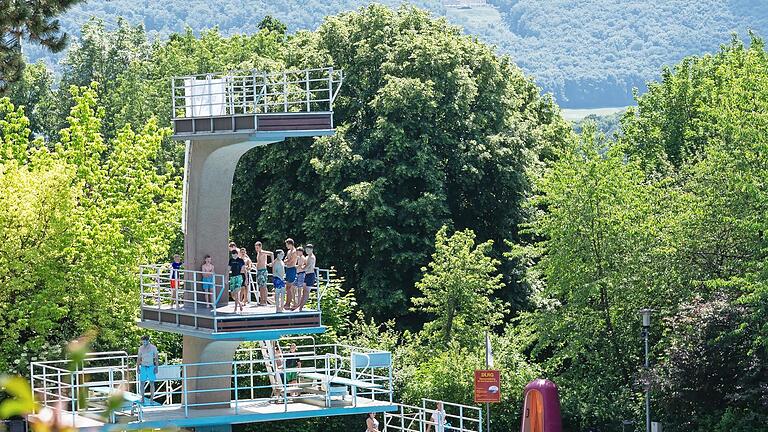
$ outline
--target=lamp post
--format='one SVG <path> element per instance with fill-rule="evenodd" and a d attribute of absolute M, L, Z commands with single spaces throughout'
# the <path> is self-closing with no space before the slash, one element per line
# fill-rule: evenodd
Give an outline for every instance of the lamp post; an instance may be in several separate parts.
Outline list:
<path fill-rule="evenodd" d="M 651 318 L 652 309 L 645 308 L 639 311 L 639 313 L 642 319 L 642 335 L 644 339 L 645 361 L 644 365 L 646 374 L 646 379 L 649 379 L 649 349 L 648 340 Z M 651 432 L 650 405 L 650 381 L 646 383 L 646 396 L 645 400 L 646 410 L 646 432 Z"/>

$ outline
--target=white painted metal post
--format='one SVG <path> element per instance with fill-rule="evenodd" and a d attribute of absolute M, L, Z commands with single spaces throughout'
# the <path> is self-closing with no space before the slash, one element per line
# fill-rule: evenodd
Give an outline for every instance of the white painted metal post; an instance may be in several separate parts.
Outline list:
<path fill-rule="evenodd" d="M 283 72 L 283 90 L 284 108 L 284 112 L 288 112 L 288 91 L 287 76 L 285 72 Z"/>
<path fill-rule="evenodd" d="M 328 93 L 329 111 L 333 113 L 333 67 L 328 68 Z"/>
<path fill-rule="evenodd" d="M 184 409 L 184 413 L 185 417 L 188 417 L 189 411 L 188 389 L 187 374 L 187 366 L 183 364 L 182 369 L 182 389 Z"/>
<path fill-rule="evenodd" d="M 235 405 L 235 414 L 237 415 L 239 412 L 239 403 L 238 388 L 239 390 L 238 383 L 237 364 L 236 360 L 233 364 L 234 385 Z"/>
<path fill-rule="evenodd" d="M 310 75 L 309 70 L 306 70 L 306 100 L 307 112 L 311 112 L 310 101 Z"/>

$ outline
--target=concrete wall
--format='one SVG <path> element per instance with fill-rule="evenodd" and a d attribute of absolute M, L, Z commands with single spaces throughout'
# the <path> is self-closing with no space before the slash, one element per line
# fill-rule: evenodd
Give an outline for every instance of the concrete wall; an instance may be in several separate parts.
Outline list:
<path fill-rule="evenodd" d="M 241 138 L 228 138 L 226 139 L 210 139 L 187 142 L 189 146 L 186 177 L 187 181 L 185 214 L 185 252 L 184 257 L 187 269 L 200 270 L 205 255 L 211 255 L 216 274 L 227 274 L 230 210 L 232 185 L 235 168 L 241 156 L 254 147 L 268 144 L 277 141 L 245 141 Z M 219 305 L 226 305 L 228 300 L 228 292 L 220 295 Z"/>

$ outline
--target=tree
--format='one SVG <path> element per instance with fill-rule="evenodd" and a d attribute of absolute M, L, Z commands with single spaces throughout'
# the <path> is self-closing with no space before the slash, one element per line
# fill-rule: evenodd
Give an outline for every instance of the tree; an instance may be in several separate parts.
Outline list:
<path fill-rule="evenodd" d="M 66 33 L 61 32 L 59 20 L 54 19 L 60 14 L 73 5 L 83 0 L 43 0 L 32 2 L 21 0 L 5 0 L 1 3 L 3 12 L 0 18 L 0 90 L 4 90 L 9 83 L 20 79 L 24 65 L 22 50 L 22 39 L 38 43 L 53 52 L 59 52 L 66 46 L 67 38 Z"/>
<path fill-rule="evenodd" d="M 266 15 L 258 25 L 259 30 L 264 30 L 274 32 L 285 36 L 287 30 L 287 26 L 283 23 L 277 19 L 270 15 Z"/>
<path fill-rule="evenodd" d="M 595 132 L 594 124 L 587 124 L 581 137 L 570 145 L 536 182 L 537 192 L 531 203 L 538 211 L 529 228 L 538 240 L 527 252 L 534 257 L 530 277 L 537 309 L 522 316 L 520 325 L 536 334 L 529 340 L 533 363 L 540 363 L 561 388 L 565 421 L 578 428 L 605 425 L 616 419 L 631 417 L 639 397 L 636 385 L 640 365 L 637 338 L 639 327 L 636 311 L 644 306 L 664 310 L 685 295 L 665 283 L 675 272 L 664 272 L 676 256 L 670 246 L 675 217 L 680 211 L 676 194 L 664 191 L 646 179 L 638 160 L 626 159 L 619 147 L 613 147 Z"/>
<path fill-rule="evenodd" d="M 506 57 L 498 57 L 491 48 L 461 34 L 460 30 L 413 7 L 404 7 L 395 11 L 376 5 L 328 19 L 315 34 L 301 33 L 290 39 L 285 55 L 290 67 L 313 67 L 325 63 L 344 70 L 345 80 L 334 106 L 336 136 L 315 140 L 296 140 L 259 149 L 245 156 L 236 175 L 232 209 L 234 237 L 250 240 L 263 239 L 280 245 L 285 237 L 311 242 L 356 292 L 362 308 L 377 318 L 404 315 L 420 268 L 427 263 L 434 234 L 445 224 L 457 229 L 471 228 L 480 237 L 494 240 L 494 255 L 500 258 L 505 239 L 516 239 L 518 224 L 527 218 L 521 206 L 529 187 L 527 169 L 535 166 L 538 156 L 562 142 L 569 132 L 550 99 L 540 97 L 536 86 Z M 525 304 L 525 289 L 508 277 L 499 296 L 521 309 Z M 511 265 L 505 263 L 504 275 L 511 274 Z"/>
<path fill-rule="evenodd" d="M 0 175 L 4 184 L 0 214 L 0 228 L 4 241 L 0 248 L 0 322 L 5 330 L 0 349 L 0 370 L 27 373 L 29 361 L 59 357 L 62 344 L 92 329 L 99 330 L 94 347 L 126 348 L 137 343 L 137 330 L 134 324 L 138 305 L 138 282 L 135 271 L 139 264 L 153 262 L 167 255 L 170 242 L 177 236 L 179 213 L 178 180 L 172 168 L 166 167 L 159 173 L 157 159 L 161 142 L 171 132 L 150 121 L 136 133 L 129 125 L 122 127 L 115 139 L 105 141 L 100 134 L 103 109 L 99 108 L 95 90 L 88 88 L 71 88 L 74 104 L 66 129 L 60 131 L 61 140 L 46 147 L 41 139 L 32 140 L 28 119 L 6 99 L 0 100 Z"/>
<path fill-rule="evenodd" d="M 458 231 L 449 236 L 445 226 L 437 232 L 432 260 L 426 268 L 421 268 L 425 275 L 415 284 L 424 296 L 411 299 L 416 310 L 433 315 L 435 319 L 425 325 L 425 331 L 435 333 L 431 338 L 440 338 L 445 346 L 455 339 L 462 341 L 479 341 L 483 334 L 501 321 L 505 311 L 505 306 L 501 301 L 490 298 L 494 292 L 503 287 L 502 277 L 497 272 L 499 261 L 488 256 L 493 242 L 489 241 L 475 245 L 475 234 L 470 230 Z"/>

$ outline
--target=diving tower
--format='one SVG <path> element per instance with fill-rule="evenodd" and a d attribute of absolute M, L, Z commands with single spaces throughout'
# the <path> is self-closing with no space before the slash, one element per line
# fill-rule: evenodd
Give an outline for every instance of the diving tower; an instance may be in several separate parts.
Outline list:
<path fill-rule="evenodd" d="M 231 192 L 235 168 L 242 155 L 255 147 L 279 143 L 290 137 L 314 137 L 334 134 L 333 104 L 343 80 L 342 71 L 330 67 L 272 73 L 253 70 L 174 77 L 171 81 L 173 139 L 186 141 L 183 195 L 184 267 L 174 276 L 166 264 L 140 265 L 139 327 L 183 336 L 182 363 L 159 365 L 156 397 L 151 401 L 138 382 L 136 356 L 123 352 L 91 353 L 72 371 L 67 360 L 33 362 L 30 367 L 32 391 L 43 408 L 32 417 L 60 414 L 62 424 L 88 431 L 131 430 L 175 427 L 207 432 L 229 430 L 232 424 L 368 413 L 385 413 L 383 430 L 423 432 L 434 409 L 434 401 L 423 401 L 420 408 L 393 402 L 392 355 L 386 351 L 336 344 L 318 344 L 315 339 L 326 330 L 322 323 L 323 295 L 330 285 L 331 270 L 317 269 L 318 286 L 312 288 L 305 310 L 278 312 L 271 306 L 250 305 L 236 314 L 229 301 L 228 254 Z M 456 405 L 452 430 L 459 432 L 482 432 L 480 409 Z M 212 256 L 214 281 L 204 283 L 199 269 L 206 255 Z M 106 418 L 102 415 L 111 398 L 119 396 L 120 407 Z"/>

